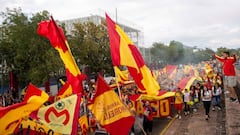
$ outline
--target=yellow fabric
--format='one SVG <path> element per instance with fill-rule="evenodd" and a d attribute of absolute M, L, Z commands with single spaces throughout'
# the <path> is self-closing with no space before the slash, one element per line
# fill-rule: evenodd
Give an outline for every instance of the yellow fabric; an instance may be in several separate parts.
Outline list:
<path fill-rule="evenodd" d="M 140 68 L 141 71 L 143 76 L 142 83 L 142 85 L 143 83 L 146 89 L 147 94 L 152 95 L 157 95 L 159 90 L 160 90 L 160 87 L 158 83 L 153 77 L 150 71 L 147 67 L 145 64 L 142 68 Z"/>
<path fill-rule="evenodd" d="M 156 80 L 153 77 L 150 71 L 145 64 L 141 69 L 137 64 L 133 55 L 132 54 L 131 49 L 130 51 L 129 46 L 133 45 L 134 46 L 133 42 L 131 40 L 117 24 L 116 26 L 116 30 L 118 33 L 120 37 L 120 64 L 123 65 L 131 67 L 136 69 L 138 73 L 142 72 L 143 78 L 142 82 L 144 86 L 144 88 L 147 90 L 141 90 L 148 92 L 146 93 L 152 95 L 156 95 L 158 94 L 158 90 L 160 90 L 160 87 Z"/>
<path fill-rule="evenodd" d="M 60 56 L 63 61 L 63 62 L 65 65 L 66 69 L 68 69 L 76 78 L 76 76 L 81 74 L 81 73 L 76 63 L 74 58 L 73 57 L 71 52 L 67 41 L 65 42 L 68 48 L 68 51 L 64 52 L 63 51 L 62 49 L 56 47 L 55 49 L 59 52 Z"/>
<path fill-rule="evenodd" d="M 66 98 L 64 98 L 48 106 L 47 106 L 40 108 L 37 115 L 40 120 L 40 121 L 53 130 L 63 134 L 71 134 L 72 130 L 72 126 L 76 106 L 77 98 L 78 100 L 77 95 L 73 95 Z M 48 122 L 46 119 L 47 117 L 49 120 Z M 55 114 L 53 110 L 57 111 L 55 112 Z M 67 113 L 62 113 L 65 112 Z M 60 105 L 62 106 L 59 106 Z M 48 112 L 50 113 L 47 113 Z M 65 122 L 67 123 L 64 123 Z"/>
<path fill-rule="evenodd" d="M 48 132 L 52 134 L 50 135 L 62 135 L 62 134 L 52 131 L 52 130 L 42 123 L 41 123 L 38 121 L 28 119 L 24 119 L 21 123 L 21 128 L 26 129 L 30 128 L 31 130 L 36 131 L 41 131 L 42 135 L 43 133 L 48 134 Z"/>
<path fill-rule="evenodd" d="M 33 96 L 28 99 L 27 104 L 23 105 L 24 106 L 20 106 L 17 108 L 13 109 L 9 111 L 2 117 L 0 119 L 1 126 L 0 127 L 0 135 L 12 134 L 14 130 L 24 117 L 29 115 L 32 112 L 38 109 L 42 104 L 48 100 L 49 96 L 44 92 L 42 92 L 41 96 Z"/>
<path fill-rule="evenodd" d="M 114 66 L 114 69 L 117 76 L 117 81 L 119 82 L 123 82 L 129 80 L 129 75 L 128 70 L 121 71 L 117 66 Z"/>
<path fill-rule="evenodd" d="M 81 128 L 82 132 L 83 135 L 86 134 L 87 135 L 89 126 L 88 125 L 88 119 L 86 114 L 82 115 L 79 119 L 79 124 Z"/>
<path fill-rule="evenodd" d="M 91 111 L 95 116 L 98 121 L 99 121 L 102 126 L 107 125 L 119 120 L 123 118 L 131 116 L 131 114 L 127 107 L 123 104 L 119 98 L 113 90 L 111 90 L 106 92 L 105 92 L 97 97 L 96 98 L 94 104 L 92 104 L 88 106 Z"/>
<path fill-rule="evenodd" d="M 175 92 L 168 92 L 160 96 L 144 95 L 146 94 L 141 95 L 137 100 L 141 100 L 139 99 L 144 100 L 150 100 L 148 101 L 161 100 L 169 97 L 173 97 L 175 94 Z"/>
<path fill-rule="evenodd" d="M 62 99 L 66 97 L 70 96 L 74 93 L 72 93 L 72 88 L 70 84 L 68 88 L 67 88 L 63 94 L 58 96 L 58 99 Z"/>
<path fill-rule="evenodd" d="M 181 92 L 176 92 L 175 95 L 175 104 L 182 104 L 183 102 L 183 96 Z"/>

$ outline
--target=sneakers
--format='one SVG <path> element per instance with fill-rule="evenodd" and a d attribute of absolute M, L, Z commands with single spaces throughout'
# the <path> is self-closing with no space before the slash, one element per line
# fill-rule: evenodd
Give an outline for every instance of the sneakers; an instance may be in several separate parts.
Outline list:
<path fill-rule="evenodd" d="M 207 115 L 206 116 L 205 120 L 208 120 L 210 117 L 211 116 Z"/>
<path fill-rule="evenodd" d="M 239 103 L 238 99 L 237 98 L 234 102 L 233 100 L 233 103 Z"/>
<path fill-rule="evenodd" d="M 235 98 L 230 97 L 230 102 L 235 103 L 239 103 L 238 99 L 233 99 Z"/>
<path fill-rule="evenodd" d="M 197 109 L 193 109 L 194 112 L 197 112 Z"/>
<path fill-rule="evenodd" d="M 181 119 L 181 115 L 178 115 L 178 114 L 174 117 L 180 119 Z"/>
<path fill-rule="evenodd" d="M 215 108 L 212 108 L 212 111 L 215 111 Z"/>

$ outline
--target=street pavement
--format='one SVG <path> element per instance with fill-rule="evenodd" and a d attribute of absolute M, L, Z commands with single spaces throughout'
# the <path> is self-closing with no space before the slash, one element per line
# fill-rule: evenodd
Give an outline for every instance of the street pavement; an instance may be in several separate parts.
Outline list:
<path fill-rule="evenodd" d="M 206 135 L 204 134 L 211 135 L 224 135 L 226 134 L 225 127 L 225 113 L 224 108 L 221 110 L 216 109 L 215 111 L 212 111 L 212 107 L 210 113 L 210 118 L 209 120 L 205 120 L 205 112 L 202 103 L 198 106 L 198 108 L 197 112 L 193 112 L 189 115 L 186 116 L 182 115 L 182 119 L 175 119 L 172 125 L 168 128 L 164 134 L 165 135 Z"/>
<path fill-rule="evenodd" d="M 222 97 L 223 101 L 222 104 L 224 109 L 220 110 L 210 111 L 210 118 L 209 120 L 205 120 L 203 105 L 200 105 L 197 112 L 192 114 L 188 116 L 183 116 L 182 119 L 173 119 L 172 123 L 169 127 L 165 129 L 165 132 L 161 132 L 158 134 L 163 135 L 215 135 L 240 135 L 240 104 L 238 103 L 234 103 L 230 102 L 229 97 L 229 93 L 228 91 L 224 91 L 224 93 Z M 235 87 L 239 97 L 240 89 L 240 70 L 237 70 L 238 83 L 238 87 Z"/>

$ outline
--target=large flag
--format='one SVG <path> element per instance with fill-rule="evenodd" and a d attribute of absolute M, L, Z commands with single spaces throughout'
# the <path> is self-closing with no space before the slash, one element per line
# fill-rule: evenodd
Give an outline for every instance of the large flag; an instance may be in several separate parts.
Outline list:
<path fill-rule="evenodd" d="M 26 94 L 27 95 L 31 95 L 31 92 L 34 91 L 39 94 L 34 94 L 25 99 L 25 101 L 6 107 L 0 108 L 0 124 L 1 122 L 0 131 L 0 135 L 11 134 L 14 132 L 15 128 L 19 125 L 21 121 L 24 117 L 29 115 L 32 112 L 36 110 L 41 106 L 47 101 L 49 97 L 45 92 L 40 90 L 36 87 L 31 84 L 30 83 L 27 89 Z"/>
<path fill-rule="evenodd" d="M 50 128 L 51 129 L 56 132 L 64 134 L 69 134 L 76 135 L 77 133 L 77 128 L 79 112 L 80 104 L 80 96 L 76 94 L 73 95 L 65 98 L 64 98 L 50 105 L 43 107 L 42 107 L 37 111 L 31 114 L 31 117 L 36 119 L 40 121 Z"/>
<path fill-rule="evenodd" d="M 58 26 L 57 25 L 53 19 L 51 20 L 43 21 L 39 23 L 38 28 L 38 34 L 45 37 L 49 39 L 53 47 L 58 51 L 61 58 L 65 66 L 66 70 L 66 74 L 68 82 L 70 83 L 72 87 L 73 93 L 78 93 L 82 91 L 82 80 L 83 80 L 85 76 L 82 74 L 81 73 L 73 57 L 67 41 L 65 37 L 62 29 Z"/>
<path fill-rule="evenodd" d="M 108 30 L 109 37 L 110 41 L 110 48 L 111 52 L 112 62 L 114 66 L 127 66 L 128 69 L 135 82 L 139 88 L 139 89 L 145 93 L 152 95 L 156 95 L 158 94 L 158 90 L 160 90 L 160 86 L 151 74 L 151 72 L 145 64 L 145 63 L 140 53 L 129 37 L 124 32 L 106 13 L 106 19 Z"/>
<path fill-rule="evenodd" d="M 126 106 L 122 103 L 120 99 L 115 92 L 111 89 L 100 75 L 98 76 L 96 87 L 96 93 L 91 104 L 88 106 L 89 108 L 96 118 L 105 129 L 112 135 L 127 135 L 134 122 L 134 118 L 129 111 Z"/>

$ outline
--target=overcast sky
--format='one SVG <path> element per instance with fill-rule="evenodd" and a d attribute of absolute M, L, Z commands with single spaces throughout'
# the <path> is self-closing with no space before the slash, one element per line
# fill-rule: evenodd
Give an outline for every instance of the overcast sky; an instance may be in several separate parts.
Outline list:
<path fill-rule="evenodd" d="M 206 47 L 214 49 L 221 47 L 234 48 L 240 48 L 240 0 L 0 0 L 0 11 L 5 11 L 6 7 L 12 8 L 17 7 L 21 7 L 24 13 L 34 13 L 46 10 L 50 12 L 56 20 L 63 20 L 91 15 L 99 10 L 109 13 L 110 16 L 115 14 L 117 8 L 118 17 L 131 22 L 140 27 L 144 34 L 144 44 L 147 48 L 154 42 L 162 42 L 168 45 L 171 40 L 179 41 L 188 46 L 196 46 L 199 48 L 204 48 Z"/>

